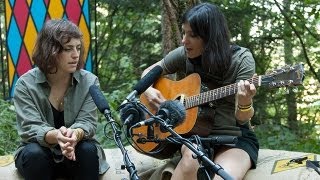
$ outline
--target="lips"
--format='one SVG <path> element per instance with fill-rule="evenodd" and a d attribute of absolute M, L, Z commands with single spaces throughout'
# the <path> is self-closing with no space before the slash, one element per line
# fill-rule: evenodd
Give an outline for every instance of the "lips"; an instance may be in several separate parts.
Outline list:
<path fill-rule="evenodd" d="M 72 62 L 67 63 L 69 64 L 76 65 L 78 62 L 79 61 L 74 61 Z"/>
<path fill-rule="evenodd" d="M 192 51 L 192 48 L 185 48 L 187 52 L 188 50 L 188 52 Z"/>

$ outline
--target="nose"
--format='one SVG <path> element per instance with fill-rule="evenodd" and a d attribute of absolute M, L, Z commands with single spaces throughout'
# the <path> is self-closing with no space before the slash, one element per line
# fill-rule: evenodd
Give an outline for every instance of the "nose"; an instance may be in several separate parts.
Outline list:
<path fill-rule="evenodd" d="M 187 44 L 188 42 L 186 35 L 183 35 L 182 40 L 183 41 L 181 41 L 183 45 Z"/>
<path fill-rule="evenodd" d="M 72 55 L 72 57 L 77 58 L 78 58 L 80 54 L 80 50 L 76 49 L 78 48 L 73 48 Z"/>

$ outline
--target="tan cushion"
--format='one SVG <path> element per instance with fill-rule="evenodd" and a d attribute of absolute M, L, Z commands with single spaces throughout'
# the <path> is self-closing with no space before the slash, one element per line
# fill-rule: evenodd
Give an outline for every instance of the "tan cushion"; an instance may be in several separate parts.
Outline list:
<path fill-rule="evenodd" d="M 245 178 L 247 180 L 255 180 L 259 177 L 259 180 L 270 180 L 279 179 L 297 180 L 306 179 L 311 180 L 320 179 L 320 176 L 312 169 L 306 168 L 305 166 L 287 170 L 280 172 L 272 173 L 275 163 L 279 160 L 290 158 L 295 158 L 309 155 L 312 153 L 297 152 L 278 150 L 260 149 L 259 154 L 257 168 L 248 172 Z M 167 160 L 158 160 L 137 152 L 130 146 L 126 147 L 129 157 L 138 172 L 141 179 L 147 179 L 157 170 L 162 171 L 162 175 L 167 172 L 171 172 L 173 168 L 170 164 L 166 164 Z M 129 179 L 129 172 L 125 169 L 121 169 L 121 167 L 124 163 L 123 162 L 123 157 L 121 151 L 117 148 L 111 149 L 105 149 L 107 160 L 110 165 L 110 169 L 100 178 L 105 179 L 120 180 L 124 178 Z M 15 167 L 13 162 L 5 166 L 1 166 L 2 161 L 1 161 L 4 157 L 3 155 L 0 159 L 0 180 L 16 180 L 23 179 L 18 173 Z M 319 155 L 315 155 L 318 160 L 320 159 Z"/>

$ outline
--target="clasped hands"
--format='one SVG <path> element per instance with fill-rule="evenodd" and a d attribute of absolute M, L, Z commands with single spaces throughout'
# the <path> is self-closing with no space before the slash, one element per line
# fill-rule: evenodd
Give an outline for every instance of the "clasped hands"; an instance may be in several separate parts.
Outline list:
<path fill-rule="evenodd" d="M 62 126 L 58 131 L 57 137 L 57 141 L 61 149 L 63 155 L 70 160 L 76 161 L 75 151 L 75 148 L 80 139 L 79 138 L 79 133 L 78 129 L 73 129 Z"/>

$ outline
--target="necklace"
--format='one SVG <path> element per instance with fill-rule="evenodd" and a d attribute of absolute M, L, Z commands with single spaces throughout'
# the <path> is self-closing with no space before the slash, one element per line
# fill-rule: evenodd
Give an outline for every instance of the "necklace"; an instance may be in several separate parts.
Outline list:
<path fill-rule="evenodd" d="M 57 99 L 58 105 L 58 107 L 59 111 L 63 111 L 64 107 L 64 98 L 60 99 L 62 100 Z"/>
<path fill-rule="evenodd" d="M 64 96 L 60 97 L 61 98 L 51 96 L 50 98 L 49 96 L 49 100 L 51 104 L 52 105 L 53 105 L 55 109 L 59 111 L 63 111 L 64 109 Z"/>
<path fill-rule="evenodd" d="M 64 107 L 64 97 L 62 97 L 60 101 L 60 98 L 56 98 L 57 103 L 58 105 L 58 109 L 59 111 L 63 111 Z"/>

